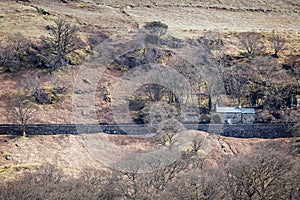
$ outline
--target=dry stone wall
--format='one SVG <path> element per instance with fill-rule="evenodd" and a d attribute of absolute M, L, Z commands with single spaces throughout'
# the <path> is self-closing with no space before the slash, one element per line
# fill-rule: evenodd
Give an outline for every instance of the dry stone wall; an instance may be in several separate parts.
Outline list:
<path fill-rule="evenodd" d="M 225 136 L 243 138 L 274 138 L 291 137 L 293 136 L 290 130 L 293 124 L 279 123 L 274 123 L 270 124 L 231 124 L 233 125 L 225 124 L 185 124 L 186 129 L 196 129 Z M 100 124 L 96 125 L 89 125 L 61 124 L 32 124 L 27 126 L 26 131 L 28 135 L 42 135 L 65 134 L 71 134 L 96 133 L 103 132 L 109 134 L 147 134 L 147 129 L 141 125 L 142 126 L 126 125 L 122 125 L 125 129 L 120 127 L 116 125 Z M 0 124 L 0 134 L 19 135 L 21 134 L 22 127 L 20 125 L 10 124 Z"/>

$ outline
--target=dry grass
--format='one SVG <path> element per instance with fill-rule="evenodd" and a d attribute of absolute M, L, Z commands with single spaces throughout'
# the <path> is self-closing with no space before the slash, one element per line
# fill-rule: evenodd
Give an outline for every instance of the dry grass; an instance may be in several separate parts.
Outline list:
<path fill-rule="evenodd" d="M 1 15 L 0 20 L 0 33 L 4 38 L 12 34 L 20 32 L 30 39 L 34 40 L 38 38 L 42 35 L 46 33 L 45 26 L 53 20 L 54 16 L 45 16 L 38 12 L 37 9 L 31 6 L 20 3 L 16 3 L 15 1 L 0 1 L 0 11 Z"/>
<path fill-rule="evenodd" d="M 9 163 L 11 164 L 0 165 L 0 182 L 6 180 L 7 180 L 11 181 L 16 179 L 25 171 L 32 171 L 40 167 L 42 165 L 39 163 L 31 163 L 17 164 L 13 164 Z"/>
<path fill-rule="evenodd" d="M 39 136 L 32 136 L 26 139 L 14 138 L 5 135 L 0 136 L 0 180 L 7 180 L 18 176 L 24 171 L 31 171 L 37 169 L 40 165 L 47 164 L 55 165 L 67 173 L 75 174 L 84 169 L 101 169 L 112 166 L 120 161 L 125 162 L 119 155 L 129 155 L 134 152 L 143 155 L 148 152 L 152 152 L 156 148 L 162 148 L 159 146 L 150 144 L 149 138 L 143 138 L 131 136 L 119 135 L 107 135 L 99 132 L 99 134 L 75 135 L 61 135 Z M 226 155 L 231 155 L 249 152 L 253 147 L 261 142 L 269 141 L 266 139 L 244 139 L 224 137 L 219 136 L 196 131 L 188 131 L 183 133 L 185 138 L 193 135 L 192 139 L 195 135 L 206 138 L 204 143 L 198 153 L 206 157 L 205 165 L 210 167 L 216 165 L 217 161 L 221 159 Z M 293 139 L 276 139 L 286 145 Z M 11 154 L 11 160 L 6 160 L 4 155 Z M 183 151 L 187 148 L 178 150 Z"/>

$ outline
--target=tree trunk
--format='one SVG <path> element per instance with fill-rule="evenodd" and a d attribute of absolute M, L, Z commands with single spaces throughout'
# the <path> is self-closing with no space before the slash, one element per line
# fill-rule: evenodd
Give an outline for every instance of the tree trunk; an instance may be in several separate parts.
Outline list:
<path fill-rule="evenodd" d="M 24 124 L 22 124 L 22 136 L 25 137 L 26 137 L 26 125 Z"/>

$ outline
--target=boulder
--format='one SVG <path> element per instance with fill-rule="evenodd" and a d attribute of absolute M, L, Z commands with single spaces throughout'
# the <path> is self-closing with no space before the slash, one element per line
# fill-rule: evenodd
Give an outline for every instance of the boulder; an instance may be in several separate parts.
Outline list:
<path fill-rule="evenodd" d="M 82 79 L 82 80 L 84 83 L 91 84 L 91 81 L 89 79 L 85 78 Z"/>

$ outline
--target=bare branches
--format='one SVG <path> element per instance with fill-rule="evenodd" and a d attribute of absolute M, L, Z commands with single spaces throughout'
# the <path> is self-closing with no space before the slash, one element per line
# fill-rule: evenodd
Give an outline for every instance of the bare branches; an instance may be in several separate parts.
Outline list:
<path fill-rule="evenodd" d="M 9 120 L 9 121 L 16 122 L 20 123 L 22 127 L 22 135 L 26 137 L 26 127 L 29 122 L 33 120 L 34 117 L 36 112 L 36 108 L 34 104 L 30 101 L 30 97 L 27 95 L 22 91 L 18 91 L 18 92 L 12 95 L 11 95 L 7 91 L 6 98 L 7 96 L 6 102 L 6 106 L 5 108 L 7 112 L 7 116 Z"/>
<path fill-rule="evenodd" d="M 265 47 L 262 41 L 261 40 L 261 34 L 254 32 L 246 32 L 244 33 L 240 33 L 239 35 L 239 39 L 242 46 L 247 52 L 248 56 L 253 56 L 262 54 L 265 50 Z"/>
<path fill-rule="evenodd" d="M 299 159 L 290 155 L 286 147 L 276 142 L 262 142 L 252 151 L 246 154 L 237 154 L 236 157 L 227 157 L 224 163 L 219 161 L 218 167 L 209 166 L 203 169 L 197 165 L 191 166 L 190 162 L 186 159 L 179 158 L 175 160 L 166 161 L 162 159 L 154 163 L 149 163 L 150 171 L 142 173 L 138 165 L 130 164 L 130 172 L 110 170 L 111 169 L 100 170 L 90 169 L 84 170 L 74 176 L 66 174 L 52 166 L 46 166 L 36 170 L 35 172 L 27 173 L 21 178 L 5 185 L 0 185 L 0 199 L 93 199 L 188 199 L 299 199 L 300 182 L 299 175 Z"/>
<path fill-rule="evenodd" d="M 284 50 L 286 46 L 286 42 L 285 39 L 278 34 L 277 34 L 273 31 L 271 40 L 272 46 L 274 50 L 274 57 L 278 57 L 278 53 Z"/>
<path fill-rule="evenodd" d="M 156 84 L 148 84 L 144 86 L 145 90 L 144 90 L 146 95 L 148 96 L 151 101 L 157 102 L 161 100 L 164 95 L 166 91 L 166 90 L 162 85 Z"/>
<path fill-rule="evenodd" d="M 158 125 L 157 136 L 155 137 L 156 143 L 167 146 L 173 145 L 176 140 L 176 137 L 181 130 L 183 130 L 183 128 L 181 124 L 176 119 L 172 118 L 165 120 L 160 124 Z"/>
<path fill-rule="evenodd" d="M 36 105 L 32 102 L 32 97 L 33 93 L 37 90 L 40 90 L 40 81 L 38 77 L 33 75 L 34 74 L 24 74 L 17 84 L 17 90 L 15 93 L 11 93 L 11 91 L 6 91 L 5 96 L 5 107 L 7 115 L 6 115 L 9 122 L 12 123 L 17 123 L 21 124 L 22 130 L 22 135 L 26 137 L 26 127 L 29 122 L 33 122 L 35 120 L 35 116 L 37 109 Z"/>
<path fill-rule="evenodd" d="M 29 49 L 30 44 L 28 40 L 24 38 L 23 34 L 17 33 L 10 36 L 7 42 L 9 44 L 5 46 L 3 44 L 0 48 L 0 66 L 4 67 L 6 72 L 13 72 L 17 71 L 26 66 L 27 66 L 27 56 Z"/>
<path fill-rule="evenodd" d="M 51 30 L 50 36 L 45 38 L 42 38 L 43 40 L 46 51 L 47 62 L 49 66 L 48 67 L 54 70 L 57 69 L 65 67 L 68 63 L 68 55 L 76 50 L 80 48 L 79 41 L 75 37 L 75 35 L 78 29 L 73 25 L 69 24 L 65 19 L 59 19 L 55 21 L 55 25 Z"/>
<path fill-rule="evenodd" d="M 225 174 L 224 189 L 229 192 L 226 193 L 227 198 L 238 199 L 275 199 L 282 198 L 287 194 L 290 189 L 290 183 L 294 181 L 289 180 L 288 174 L 291 172 L 295 173 L 297 170 L 293 168 L 294 165 L 291 157 L 285 154 L 283 150 L 279 150 L 281 147 L 276 143 L 275 142 L 265 145 L 263 144 L 256 150 L 244 156 L 239 156 L 235 159 L 233 159 L 225 169 Z"/>

